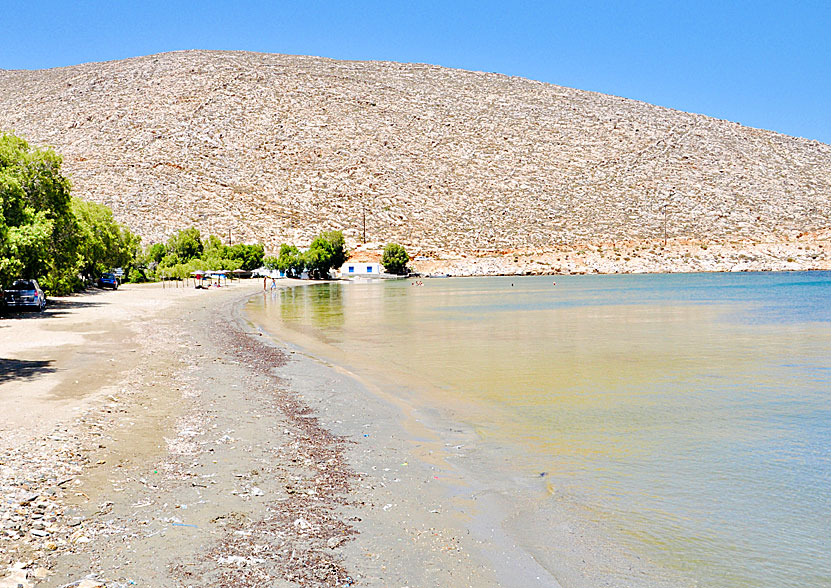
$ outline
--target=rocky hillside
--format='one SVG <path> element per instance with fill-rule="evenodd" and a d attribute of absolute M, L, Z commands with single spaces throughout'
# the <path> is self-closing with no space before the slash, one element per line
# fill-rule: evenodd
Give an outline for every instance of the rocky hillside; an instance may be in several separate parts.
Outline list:
<path fill-rule="evenodd" d="M 63 155 L 77 195 L 112 206 L 117 217 L 152 242 L 191 224 L 238 241 L 263 240 L 271 249 L 284 240 L 302 244 L 322 229 L 342 229 L 352 246 L 362 240 L 364 221 L 368 241 L 398 241 L 417 251 L 492 254 L 577 249 L 593 243 L 663 241 L 665 229 L 669 241 L 783 243 L 810 236 L 827 239 L 831 216 L 831 146 L 621 98 L 500 75 L 417 64 L 336 61 L 322 58 L 236 52 L 188 51 L 39 71 L 0 71 L 0 129 L 18 133 L 34 144 L 52 146 Z"/>

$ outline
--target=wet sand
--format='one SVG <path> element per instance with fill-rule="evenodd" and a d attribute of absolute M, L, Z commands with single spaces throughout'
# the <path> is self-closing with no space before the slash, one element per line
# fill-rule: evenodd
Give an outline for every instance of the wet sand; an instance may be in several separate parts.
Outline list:
<path fill-rule="evenodd" d="M 259 280 L 211 291 L 144 285 L 51 300 L 47 313 L 0 319 L 0 436 L 0 586 L 265 586 L 498 586 L 501 575 L 482 557 L 481 538 L 468 532 L 470 499 L 447 499 L 453 481 L 442 481 L 440 439 L 419 436 L 417 424 L 395 404 L 375 399 L 357 379 L 282 345 L 276 346 L 238 313 L 242 302 L 263 288 Z M 516 570 L 530 568 L 518 561 Z"/>

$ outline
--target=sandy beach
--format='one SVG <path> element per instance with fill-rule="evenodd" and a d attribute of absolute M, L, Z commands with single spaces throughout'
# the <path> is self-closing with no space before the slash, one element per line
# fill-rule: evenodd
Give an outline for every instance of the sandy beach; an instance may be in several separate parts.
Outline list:
<path fill-rule="evenodd" d="M 254 280 L 208 291 L 148 284 L 51 299 L 46 313 L 13 315 L 0 320 L 0 436 L 0 588 L 128 586 L 506 586 L 510 587 L 671 586 L 650 565 L 616 549 L 564 509 L 541 516 L 534 503 L 486 483 L 468 465 L 468 453 L 476 451 L 477 433 L 459 420 L 305 351 L 276 331 L 268 332 L 244 311 L 252 296 L 277 297 Z M 280 288 L 301 287 L 309 282 L 280 280 Z M 524 484 L 545 487 L 532 476 Z"/>
<path fill-rule="evenodd" d="M 445 504 L 446 490 L 435 483 L 441 457 L 430 463 L 432 439 L 413 444 L 409 433 L 399 428 L 408 418 L 392 403 L 365 404 L 369 393 L 351 376 L 287 348 L 276 347 L 240 315 L 241 303 L 262 289 L 262 282 L 254 281 L 212 291 L 129 284 L 118 290 L 51 299 L 47 313 L 14 315 L 0 320 L 0 406 L 3 412 L 0 463 L 0 586 L 294 586 L 430 586 L 502 586 L 467 527 L 462 507 Z M 526 561 L 517 561 L 517 570 L 534 570 Z"/>

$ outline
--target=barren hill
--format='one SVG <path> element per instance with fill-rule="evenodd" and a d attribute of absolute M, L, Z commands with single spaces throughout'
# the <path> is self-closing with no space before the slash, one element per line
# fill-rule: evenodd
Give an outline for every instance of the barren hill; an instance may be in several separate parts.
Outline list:
<path fill-rule="evenodd" d="M 50 145 L 63 155 L 77 195 L 112 206 L 116 216 L 150 241 L 161 240 L 173 231 L 193 224 L 236 241 L 262 240 L 272 249 L 284 240 L 301 244 L 323 229 L 342 229 L 352 246 L 362 240 L 364 217 L 368 241 L 399 241 L 415 252 L 540 254 L 618 241 L 652 243 L 663 239 L 665 227 L 669 242 L 789 244 L 798 236 L 827 241 L 831 220 L 831 146 L 635 101 L 496 74 L 390 62 L 347 62 L 321 58 L 238 52 L 188 51 L 39 71 L 0 71 L 0 129 L 18 133 L 36 145 Z"/>

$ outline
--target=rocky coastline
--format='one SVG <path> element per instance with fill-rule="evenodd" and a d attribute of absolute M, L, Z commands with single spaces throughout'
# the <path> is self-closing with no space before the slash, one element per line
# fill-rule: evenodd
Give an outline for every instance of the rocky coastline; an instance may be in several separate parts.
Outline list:
<path fill-rule="evenodd" d="M 496 251 L 481 250 L 469 252 L 457 251 L 418 251 L 411 256 L 410 270 L 423 275 L 478 276 L 519 275 L 549 275 L 671 273 L 831 270 L 831 232 L 821 235 L 812 235 L 786 242 L 760 243 L 737 241 L 706 242 L 680 239 L 647 241 L 614 241 L 565 247 L 543 251 L 517 249 Z M 381 260 L 381 249 L 371 244 L 356 251 L 364 259 L 376 261 Z"/>

